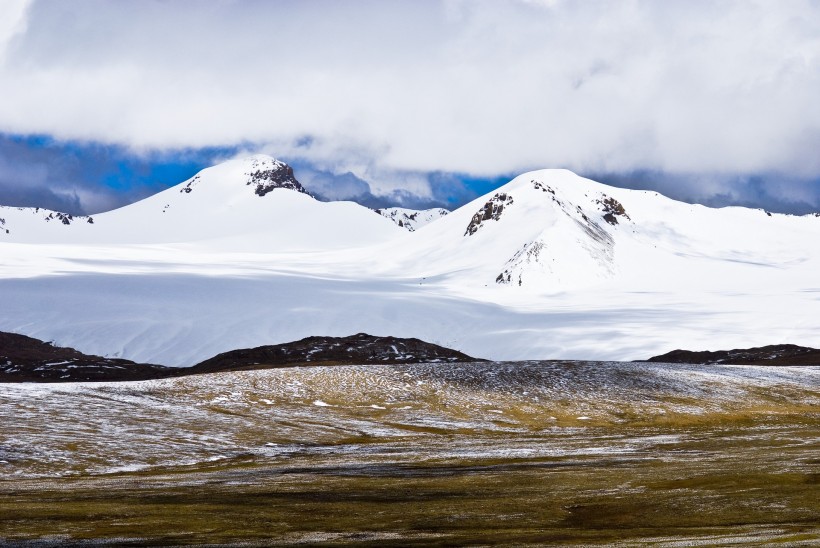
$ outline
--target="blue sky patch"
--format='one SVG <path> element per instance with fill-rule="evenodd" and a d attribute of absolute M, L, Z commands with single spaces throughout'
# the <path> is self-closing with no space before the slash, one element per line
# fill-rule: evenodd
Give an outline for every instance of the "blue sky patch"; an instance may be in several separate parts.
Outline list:
<path fill-rule="evenodd" d="M 185 181 L 201 170 L 252 147 L 247 143 L 233 147 L 207 147 L 138 153 L 124 147 L 91 142 L 59 141 L 47 135 L 22 135 L 0 134 L 0 205 L 43 207 L 76 214 L 92 214 L 123 206 Z M 674 199 L 717 207 L 732 205 L 763 208 L 770 211 L 803 214 L 820 210 L 820 179 L 800 179 L 775 173 L 747 175 L 679 174 L 643 170 L 618 173 L 586 173 L 582 175 L 616 187 L 655 190 Z M 334 173 L 321 168 L 302 158 L 280 157 L 293 166 L 298 179 L 321 200 L 351 200 L 373 208 L 397 206 L 419 209 L 438 207 L 454 209 L 507 183 L 516 173 L 505 173 L 487 177 L 447 171 L 415 172 L 410 174 L 427 180 L 432 194 L 420 196 L 399 188 L 386 194 L 374 194 L 369 183 L 351 173 Z M 310 138 L 304 137 L 305 146 L 309 146 Z"/>

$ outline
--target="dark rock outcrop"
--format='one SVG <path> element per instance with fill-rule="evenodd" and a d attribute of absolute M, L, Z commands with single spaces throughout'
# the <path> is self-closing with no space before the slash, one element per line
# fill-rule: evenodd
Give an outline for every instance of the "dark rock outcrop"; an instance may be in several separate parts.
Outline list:
<path fill-rule="evenodd" d="M 82 381 L 111 381 L 141 380 L 166 377 L 174 373 L 176 369 L 157 365 L 135 363 L 128 360 L 107 358 L 84 354 L 72 348 L 60 347 L 23 335 L 0 332 L 0 382 L 59 382 Z"/>
<path fill-rule="evenodd" d="M 495 220 L 499 220 L 503 211 L 505 206 L 510 206 L 513 202 L 513 198 L 505 193 L 497 193 L 473 216 L 465 232 L 464 236 L 469 236 L 475 234 L 483 225 L 484 221 Z"/>
<path fill-rule="evenodd" d="M 613 198 L 605 195 L 604 194 L 602 200 L 598 200 L 596 201 L 601 208 L 604 214 L 603 217 L 606 222 L 612 225 L 618 225 L 618 218 L 621 217 L 630 220 L 630 218 L 622 204 Z"/>
<path fill-rule="evenodd" d="M 312 365 L 352 365 L 445 362 L 468 362 L 483 361 L 453 350 L 416 339 L 371 336 L 363 333 L 347 337 L 310 337 L 291 343 L 230 351 L 218 355 L 192 367 L 175 368 L 83 354 L 75 349 L 59 347 L 24 335 L 0 332 L 0 382 L 67 382 L 90 381 L 133 381 L 185 376 L 193 374 Z"/>
<path fill-rule="evenodd" d="M 281 162 L 274 162 L 271 164 L 266 164 L 258 165 L 254 162 L 254 169 L 248 175 L 248 180 L 247 185 L 255 186 L 254 191 L 260 197 L 265 195 L 275 189 L 282 188 L 291 190 L 310 195 L 294 176 L 293 169 L 288 165 Z"/>
<path fill-rule="evenodd" d="M 820 350 L 811 348 L 788 344 L 744 349 L 739 349 L 720 351 L 698 351 L 674 350 L 668 353 L 650 358 L 649 362 L 700 364 L 760 365 L 820 365 Z"/>
<path fill-rule="evenodd" d="M 246 369 L 254 369 L 284 367 L 298 365 L 343 365 L 448 362 L 468 362 L 483 361 L 466 355 L 460 352 L 412 338 L 379 337 L 361 333 L 346 337 L 309 337 L 296 342 L 232 351 L 220 354 L 191 368 L 193 373 Z"/>
<path fill-rule="evenodd" d="M 200 177 L 197 173 L 190 181 L 188 181 L 185 185 L 180 188 L 180 193 L 188 194 L 192 192 L 194 188 L 200 181 Z M 164 206 L 167 208 L 169 205 Z"/>

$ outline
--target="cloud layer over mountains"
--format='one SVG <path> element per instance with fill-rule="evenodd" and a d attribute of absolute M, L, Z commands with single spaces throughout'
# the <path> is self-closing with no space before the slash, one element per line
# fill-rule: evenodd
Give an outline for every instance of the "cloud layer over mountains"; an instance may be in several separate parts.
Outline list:
<path fill-rule="evenodd" d="M 4 2 L 0 17 L 0 133 L 43 134 L 58 139 L 120 144 L 136 151 L 237 146 L 311 164 L 324 172 L 352 174 L 368 183 L 373 195 L 387 195 L 398 189 L 430 197 L 430 180 L 412 174 L 440 171 L 490 176 L 538 167 L 566 167 L 585 173 L 649 170 L 667 173 L 782 174 L 805 181 L 820 177 L 820 109 L 815 98 L 820 87 L 820 4 L 810 0 L 763 1 L 573 2 L 561 0 L 497 1 L 397 1 L 203 2 L 25 0 Z"/>

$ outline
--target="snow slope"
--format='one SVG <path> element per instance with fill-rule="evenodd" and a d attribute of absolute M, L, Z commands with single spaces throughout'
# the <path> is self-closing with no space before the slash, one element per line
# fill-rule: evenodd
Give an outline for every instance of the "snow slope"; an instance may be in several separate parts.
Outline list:
<path fill-rule="evenodd" d="M 521 175 L 505 186 L 458 209 L 428 229 L 423 229 L 405 246 L 404 267 L 419 276 L 451 275 L 461 284 L 519 286 L 538 293 L 555 292 L 598 285 L 614 287 L 691 286 L 709 278 L 707 285 L 724 281 L 734 287 L 745 282 L 734 275 L 738 274 L 753 281 L 753 288 L 776 269 L 783 275 L 812 273 L 807 263 L 817 264 L 819 247 L 814 244 L 820 231 L 820 217 L 771 215 L 761 210 L 734 208 L 715 209 L 675 201 L 653 192 L 614 188 L 586 179 L 565 170 L 544 170 Z M 422 254 L 427 261 L 415 260 Z"/>
<path fill-rule="evenodd" d="M 0 233 L 1 240 L 22 243 L 118 244 L 161 244 L 187 242 L 207 242 L 208 249 L 289 250 L 347 248 L 384 241 L 395 232 L 393 225 L 376 216 L 368 209 L 352 202 L 323 203 L 312 198 L 294 177 L 290 167 L 267 156 L 260 155 L 249 158 L 230 161 L 204 170 L 187 181 L 134 204 L 89 218 L 79 217 L 66 224 L 63 214 L 27 208 L 3 208 L 0 212 L 7 234 Z"/>
<path fill-rule="evenodd" d="M 170 365 L 189 365 L 230 349 L 281 343 L 313 335 L 343 336 L 360 332 L 418 338 L 488 359 L 641 359 L 679 348 L 699 350 L 788 343 L 820 347 L 820 217 L 775 215 L 742 208 L 714 209 L 676 202 L 652 192 L 611 188 L 560 169 L 525 173 L 504 186 L 411 233 L 356 203 L 321 203 L 295 188 L 277 188 L 258 196 L 253 173 L 280 172 L 280 164 L 265 156 L 211 167 L 189 181 L 136 204 L 71 225 L 53 224 L 27 212 L 21 217 L 4 214 L 12 232 L 0 244 L 0 330 L 25 334 L 92 354 Z M 36 225 L 29 234 L 22 229 L 23 216 Z"/>

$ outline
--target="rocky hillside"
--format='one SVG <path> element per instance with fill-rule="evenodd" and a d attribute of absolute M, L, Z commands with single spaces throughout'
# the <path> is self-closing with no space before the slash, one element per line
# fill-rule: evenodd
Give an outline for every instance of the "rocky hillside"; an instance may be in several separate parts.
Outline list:
<path fill-rule="evenodd" d="M 308 337 L 297 342 L 226 352 L 192 367 L 192 372 L 205 372 L 282 367 L 297 365 L 380 364 L 444 362 L 467 362 L 484 361 L 466 355 L 460 352 L 412 338 L 377 337 L 362 333 L 346 337 Z"/>
<path fill-rule="evenodd" d="M 194 374 L 253 369 L 262 369 L 311 365 L 342 365 L 475 362 L 483 361 L 453 350 L 412 338 L 378 337 L 362 333 L 346 337 L 309 337 L 295 342 L 249 349 L 239 349 L 220 354 L 192 367 L 175 368 L 83 354 L 72 348 L 59 347 L 27 336 L 0 332 L 0 382 L 65 382 L 88 381 L 132 381 L 184 376 Z"/>
<path fill-rule="evenodd" d="M 820 365 L 820 350 L 811 348 L 788 344 L 744 349 L 738 349 L 718 351 L 698 351 L 674 350 L 668 353 L 650 358 L 648 362 L 701 364 L 763 365 L 780 365 L 784 366 L 805 365 Z"/>
<path fill-rule="evenodd" d="M 50 382 L 128 380 L 140 380 L 167 377 L 176 370 L 172 368 L 156 365 L 136 363 L 128 360 L 107 358 L 84 354 L 72 348 L 58 347 L 37 339 L 17 334 L 0 332 L 0 382 Z"/>

